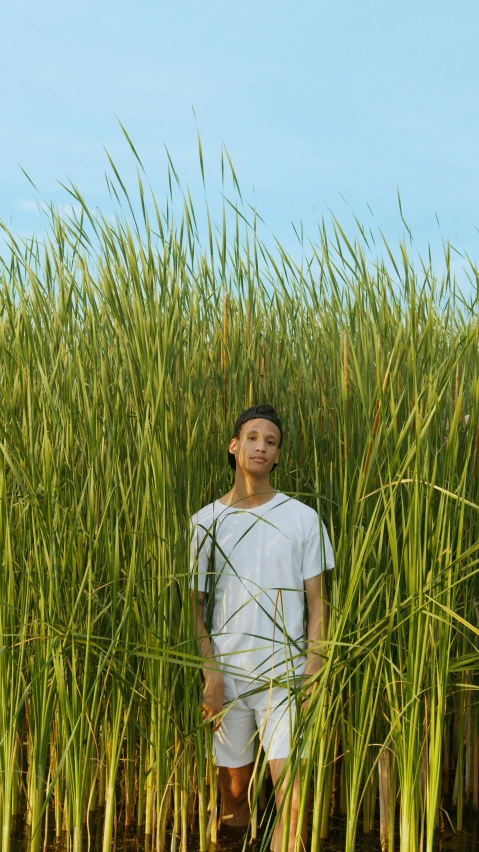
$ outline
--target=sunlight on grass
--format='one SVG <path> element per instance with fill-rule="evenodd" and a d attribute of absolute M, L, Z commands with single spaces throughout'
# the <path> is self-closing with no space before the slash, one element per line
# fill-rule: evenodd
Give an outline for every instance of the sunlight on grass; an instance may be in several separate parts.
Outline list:
<path fill-rule="evenodd" d="M 448 249 L 439 277 L 427 266 L 414 270 L 405 250 L 384 249 L 386 262 L 368 266 L 360 243 L 351 244 L 337 222 L 322 231 L 300 267 L 278 246 L 273 253 L 257 238 L 252 211 L 247 222 L 233 201 L 219 229 L 210 224 L 206 242 L 199 239 L 192 200 L 186 193 L 181 218 L 147 198 L 141 181 L 133 204 L 111 160 L 110 191 L 127 206 L 115 221 L 91 212 L 74 186 L 72 216 L 51 209 L 48 240 L 23 243 L 12 234 L 1 272 L 0 570 L 0 811 L 3 852 L 9 852 L 12 817 L 22 813 L 30 826 L 29 850 L 38 852 L 47 837 L 68 837 L 74 852 L 80 852 L 93 814 L 102 812 L 104 852 L 111 848 L 116 818 L 148 837 L 153 849 L 186 850 L 192 830 L 199 830 L 202 851 L 216 834 L 216 785 L 209 734 L 201 724 L 199 661 L 188 606 L 188 521 L 192 513 L 230 487 L 226 448 L 237 412 L 263 400 L 277 405 L 285 425 L 284 453 L 273 480 L 278 488 L 318 508 L 333 541 L 337 565 L 330 578 L 331 622 L 326 664 L 298 731 L 292 767 L 306 742 L 302 806 L 312 811 L 312 852 L 327 833 L 331 813 L 340 812 L 346 817 L 346 852 L 353 851 L 357 831 L 372 830 L 379 797 L 383 849 L 391 848 L 398 819 L 401 852 L 432 848 L 434 828 L 445 820 L 444 807 L 459 830 L 466 806 L 479 806 L 478 612 L 479 520 L 479 329 L 476 303 L 467 304 L 448 276 Z M 265 769 L 260 759 L 253 801 L 265 804 Z M 264 811 L 254 809 L 252 832 Z M 225 153 L 222 169 L 233 169 Z M 170 161 L 171 187 L 177 177 Z"/>

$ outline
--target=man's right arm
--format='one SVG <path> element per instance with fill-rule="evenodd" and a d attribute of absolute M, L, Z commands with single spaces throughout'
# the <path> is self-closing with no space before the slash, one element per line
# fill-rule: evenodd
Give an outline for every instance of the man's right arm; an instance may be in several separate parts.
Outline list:
<path fill-rule="evenodd" d="M 203 721 L 207 722 L 213 719 L 213 731 L 218 730 L 221 720 L 220 715 L 223 709 L 224 693 L 224 685 L 223 674 L 218 665 L 212 649 L 211 640 L 204 623 L 204 593 L 190 590 L 190 599 L 193 611 L 194 627 L 198 644 L 199 652 L 204 662 L 203 670 L 204 682 L 202 701 L 202 709 Z"/>

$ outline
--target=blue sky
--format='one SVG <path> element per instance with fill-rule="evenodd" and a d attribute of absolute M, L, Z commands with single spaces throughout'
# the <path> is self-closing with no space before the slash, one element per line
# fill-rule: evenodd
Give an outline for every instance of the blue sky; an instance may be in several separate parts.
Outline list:
<path fill-rule="evenodd" d="M 375 222 L 394 245 L 405 233 L 398 211 L 397 188 L 418 249 L 424 252 L 429 242 L 440 267 L 441 234 L 479 261 L 477 226 L 479 222 L 479 106 L 479 4 L 475 1 L 397 0 L 315 0 L 244 0 L 240 3 L 213 0 L 113 2 L 85 0 L 80 4 L 18 0 L 2 10 L 2 49 L 0 59 L 0 217 L 18 232 L 28 234 L 43 227 L 37 199 L 68 205 L 68 197 L 57 181 L 74 180 L 90 203 L 108 213 L 112 205 L 105 185 L 106 147 L 129 185 L 134 186 L 135 163 L 116 119 L 121 118 L 142 158 L 151 184 L 160 200 L 167 194 L 165 143 L 181 178 L 201 204 L 203 195 L 198 161 L 194 107 L 203 144 L 209 203 L 220 208 L 220 150 L 224 141 L 232 158 L 245 199 L 255 204 L 272 232 L 291 250 L 295 242 L 291 223 L 303 222 L 306 233 L 314 240 L 318 221 L 332 210 L 350 234 L 354 232 L 352 213 L 368 226 Z M 23 166 L 39 189 L 37 196 L 18 167 Z"/>

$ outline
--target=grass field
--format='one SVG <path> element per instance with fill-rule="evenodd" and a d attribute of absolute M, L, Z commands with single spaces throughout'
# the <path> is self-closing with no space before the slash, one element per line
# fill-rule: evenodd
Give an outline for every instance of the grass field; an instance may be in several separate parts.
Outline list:
<path fill-rule="evenodd" d="M 467 807 L 479 807 L 478 602 L 479 538 L 479 328 L 475 295 L 468 304 L 450 279 L 447 246 L 442 270 L 412 264 L 405 248 L 383 248 L 384 262 L 368 263 L 361 242 L 350 243 L 337 222 L 321 230 L 299 267 L 278 245 L 271 254 L 257 237 L 253 213 L 249 223 L 235 210 L 200 240 L 191 199 L 186 195 L 181 217 L 173 220 L 171 207 L 155 208 L 139 187 L 137 225 L 130 211 L 113 221 L 92 213 L 72 187 L 83 213 L 69 218 L 52 210 L 48 240 L 23 242 L 13 237 L 0 274 L 0 548 L 0 812 L 3 852 L 10 852 L 12 817 L 22 814 L 30 827 L 29 851 L 39 852 L 48 838 L 64 838 L 75 852 L 88 840 L 90 819 L 101 813 L 104 852 L 111 849 L 116 825 L 134 826 L 153 849 L 186 852 L 190 832 L 198 829 L 202 851 L 216 836 L 216 777 L 199 707 L 201 675 L 188 605 L 188 521 L 190 514 L 231 487 L 226 449 L 236 414 L 251 403 L 275 403 L 286 427 L 283 453 L 273 484 L 318 509 L 330 533 L 338 564 L 330 578 L 330 639 L 316 697 L 302 721 L 297 738 L 309 745 L 303 788 L 311 786 L 312 846 L 317 852 L 332 812 L 346 815 L 346 852 L 353 852 L 357 832 L 369 832 L 380 809 L 383 848 L 393 849 L 394 832 L 399 829 L 401 852 L 431 851 L 434 831 L 448 820 L 460 831 Z M 265 790 L 260 762 L 254 801 L 262 800 Z M 112 174 L 111 189 L 126 200 L 119 177 Z M 255 809 L 250 835 L 262 813 Z"/>

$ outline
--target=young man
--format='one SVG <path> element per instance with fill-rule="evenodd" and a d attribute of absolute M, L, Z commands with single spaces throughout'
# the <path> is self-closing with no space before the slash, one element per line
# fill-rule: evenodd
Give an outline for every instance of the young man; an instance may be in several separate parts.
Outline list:
<path fill-rule="evenodd" d="M 242 412 L 237 421 L 228 450 L 228 460 L 235 473 L 234 485 L 227 494 L 197 512 L 192 518 L 191 561 L 195 626 L 201 654 L 206 660 L 204 669 L 203 720 L 212 722 L 215 759 L 219 770 L 223 825 L 246 826 L 249 819 L 248 789 L 254 766 L 254 738 L 256 734 L 269 760 L 278 808 L 284 796 L 284 767 L 290 753 L 294 724 L 295 704 L 287 687 L 300 687 L 303 677 L 316 673 L 322 666 L 321 645 L 327 638 L 328 608 L 324 571 L 335 564 L 328 536 L 315 511 L 271 487 L 270 474 L 280 460 L 283 429 L 276 411 L 271 405 L 256 405 Z M 294 851 L 298 819 L 298 783 L 293 784 L 288 849 Z M 283 823 L 280 819 L 271 848 L 276 852 L 282 849 Z M 304 602 L 307 610 L 307 633 L 304 637 Z M 308 827 L 299 829 L 305 843 Z M 212 603 L 211 627 L 206 613 Z"/>

